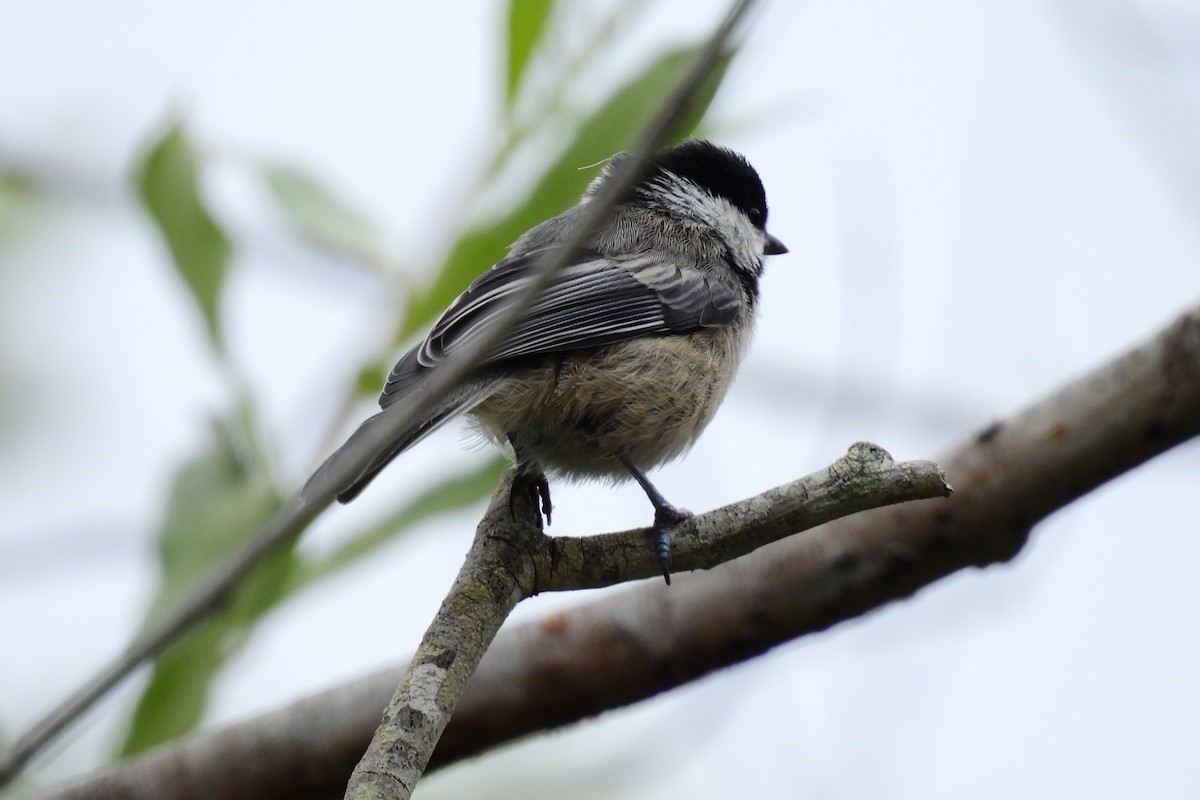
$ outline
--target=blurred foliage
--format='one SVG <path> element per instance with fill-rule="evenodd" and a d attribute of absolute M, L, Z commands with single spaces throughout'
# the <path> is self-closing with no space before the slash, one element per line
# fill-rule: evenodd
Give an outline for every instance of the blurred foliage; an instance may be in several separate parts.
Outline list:
<path fill-rule="evenodd" d="M 322 185 L 300 168 L 278 162 L 260 165 L 264 181 L 294 230 L 315 244 L 359 259 L 368 263 L 381 264 L 385 261 L 383 254 L 383 237 L 367 217 Z"/>
<path fill-rule="evenodd" d="M 394 340 L 406 339 L 421 329 L 478 274 L 489 267 L 524 230 L 573 204 L 606 158 L 625 148 L 664 101 L 698 51 L 699 44 L 650 53 L 643 66 L 584 111 L 564 107 L 561 98 L 596 94 L 573 91 L 583 72 L 620 39 L 614 34 L 628 19 L 605 19 L 572 51 L 562 45 L 561 9 L 548 0 L 512 0 L 507 17 L 506 65 L 496 150 L 478 182 L 481 193 L 491 189 L 526 144 L 536 141 L 534 167 L 522 152 L 523 187 L 506 215 L 486 222 L 464 218 L 442 265 L 430 271 L 428 282 L 411 290 Z M 139 701 L 120 753 L 130 755 L 191 730 L 203 716 L 212 680 L 268 611 L 293 594 L 371 554 L 419 522 L 478 503 L 492 491 L 503 462 L 494 457 L 459 474 L 443 477 L 361 530 L 347 532 L 334 552 L 318 557 L 287 547 L 253 571 L 226 606 L 159 657 L 150 682 Z M 175 474 L 158 537 L 162 580 L 147 619 L 173 604 L 252 535 L 282 502 L 269 449 L 261 445 L 263 421 L 242 388 L 230 381 L 230 413 L 216 423 L 209 444 Z M 182 125 L 174 120 L 149 147 L 136 172 L 139 195 L 169 248 L 175 266 L 204 317 L 223 375 L 237 373 L 221 338 L 221 290 L 232 261 L 230 241 L 202 201 L 200 185 L 205 162 Z M 361 212 L 302 169 L 266 160 L 252 167 L 293 232 L 311 244 L 383 265 L 380 231 Z M 350 409 L 359 394 L 378 391 L 393 354 L 391 340 L 364 358 L 364 365 L 342 406 Z M 692 115 L 674 132 L 677 140 L 693 131 L 710 102 L 730 61 L 726 59 L 693 105 Z M 529 81 L 534 65 L 545 68 L 550 81 Z M 515 102 L 535 113 L 518 121 Z M 545 146 L 547 132 L 560 137 L 557 148 Z M 612 12 L 634 18 L 628 3 Z M 551 52 L 568 61 L 555 64 Z"/>
<path fill-rule="evenodd" d="M 241 648 L 254 625 L 273 607 L 312 583 L 368 555 L 405 528 L 442 513 L 475 503 L 493 489 L 503 464 L 495 458 L 466 473 L 443 479 L 375 526 L 349 540 L 328 556 L 305 559 L 298 555 L 293 544 L 273 554 L 246 577 L 231 600 L 156 660 L 151 679 L 138 702 L 120 754 L 130 756 L 191 731 L 202 719 L 212 682 L 222 665 Z M 268 479 L 263 450 L 257 446 L 245 417 L 216 421 L 209 449 L 190 460 L 176 473 L 167 502 L 166 514 L 157 536 L 161 580 L 146 623 L 173 607 L 190 590 L 243 544 L 279 509 L 283 499 Z"/>
<path fill-rule="evenodd" d="M 231 255 L 230 243 L 208 212 L 200 196 L 197 156 L 181 125 L 174 121 L 145 154 L 137 169 L 137 180 L 140 197 L 165 239 L 176 268 L 192 293 L 203 315 L 213 342 L 220 348 L 222 340 L 218 310 L 221 292 Z"/>
<path fill-rule="evenodd" d="M 20 290 L 16 290 L 18 282 L 27 277 L 17 259 L 10 256 L 13 245 L 35 228 L 44 216 L 43 193 L 25 174 L 17 170 L 0 167 L 0 334 L 8 341 L 16 341 L 9 311 L 23 300 Z M 15 437 L 27 436 L 33 427 L 14 406 L 20 402 L 16 387 L 27 387 L 36 381 L 20 348 L 0 347 L 0 442 L 11 451 Z"/>
<path fill-rule="evenodd" d="M 182 467 L 175 476 L 157 538 L 161 584 L 152 603 L 147 623 L 177 604 L 183 595 L 247 540 L 280 507 L 281 499 L 268 477 L 262 453 L 258 450 L 243 418 L 217 421 L 209 447 Z M 213 675 L 230 652 L 236 648 L 236 641 L 275 600 L 295 565 L 294 552 L 285 549 L 261 565 L 244 580 L 232 600 L 157 659 L 151 679 L 138 704 L 121 755 L 131 755 L 191 730 L 201 720 Z"/>
<path fill-rule="evenodd" d="M 513 107 L 527 67 L 535 49 L 546 33 L 555 5 L 554 0 L 511 0 L 507 17 L 507 68 L 505 90 L 505 107 L 509 112 Z"/>
<path fill-rule="evenodd" d="M 434 281 L 424 290 L 411 293 L 404 318 L 396 337 L 400 342 L 427 326 L 475 277 L 504 255 L 506 248 L 527 229 L 573 205 L 609 156 L 629 146 L 638 132 L 660 108 L 699 51 L 698 45 L 666 52 L 656 58 L 616 90 L 587 117 L 577 122 L 575 133 L 565 150 L 533 181 L 525 200 L 516 204 L 507 216 L 490 224 L 473 227 L 458 240 Z M 674 133 L 673 139 L 681 139 L 691 132 L 707 108 L 730 60 L 727 56 L 699 94 L 687 118 Z"/>
<path fill-rule="evenodd" d="M 474 505 L 494 491 L 501 472 L 508 463 L 502 456 L 494 456 L 473 469 L 441 479 L 394 511 L 377 524 L 346 539 L 341 546 L 328 555 L 318 559 L 309 559 L 300 564 L 288 589 L 290 594 L 373 553 L 382 545 L 395 538 L 397 533 L 435 516 Z"/>
<path fill-rule="evenodd" d="M 0 169 L 0 244 L 20 234 L 28 221 L 35 206 L 41 198 L 41 194 L 35 184 L 25 175 L 17 171 Z"/>

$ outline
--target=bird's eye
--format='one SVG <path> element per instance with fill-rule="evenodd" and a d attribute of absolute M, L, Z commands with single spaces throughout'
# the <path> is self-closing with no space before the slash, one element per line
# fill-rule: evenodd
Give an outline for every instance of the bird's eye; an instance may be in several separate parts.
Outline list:
<path fill-rule="evenodd" d="M 763 219 L 763 210 L 757 207 L 753 207 L 748 210 L 747 215 L 750 221 L 757 226 L 761 226 Z"/>

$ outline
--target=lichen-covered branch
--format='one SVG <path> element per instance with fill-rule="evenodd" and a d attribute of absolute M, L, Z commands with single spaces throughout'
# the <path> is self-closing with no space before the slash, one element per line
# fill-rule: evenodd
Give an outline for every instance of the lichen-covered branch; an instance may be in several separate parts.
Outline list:
<path fill-rule="evenodd" d="M 472 675 L 507 615 L 521 599 L 552 589 L 608 586 L 659 574 L 659 564 L 647 529 L 575 539 L 545 537 L 531 524 L 533 509 L 519 501 L 515 517 L 508 498 L 513 473 L 510 469 L 501 482 L 456 581 L 424 637 L 364 755 L 351 776 L 346 798 L 408 798 L 417 784 Z M 859 443 L 830 467 L 796 482 L 687 521 L 674 547 L 680 567 L 709 567 L 823 522 L 885 504 L 950 495 L 950 489 L 938 467 L 929 461 L 897 464 L 878 446 Z"/>
<path fill-rule="evenodd" d="M 350 778 L 346 798 L 410 797 L 471 675 L 509 612 L 531 591 L 534 573 L 532 559 L 522 557 L 531 542 L 543 536 L 533 525 L 516 523 L 510 510 L 508 486 L 512 477 L 511 469 L 495 494 L 455 582 L 425 634 L 366 751 Z"/>

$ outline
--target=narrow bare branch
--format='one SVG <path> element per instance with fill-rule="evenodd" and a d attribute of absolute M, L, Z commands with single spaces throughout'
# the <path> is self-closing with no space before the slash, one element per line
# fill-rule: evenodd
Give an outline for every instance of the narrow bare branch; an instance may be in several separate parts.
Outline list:
<path fill-rule="evenodd" d="M 705 573 L 683 575 L 669 591 L 656 582 L 501 632 L 483 658 L 434 754 L 430 767 L 447 764 L 521 737 L 632 703 L 903 597 L 956 570 L 1008 560 L 1021 549 L 1033 524 L 1116 476 L 1200 434 L 1200 309 L 1198 305 L 1144 344 L 1005 421 L 987 425 L 940 459 L 956 491 L 948 500 L 911 503 L 838 520 Z M 42 795 L 43 800 L 108 796 L 142 800 L 204 796 L 220 800 L 247 800 L 264 796 L 324 799 L 339 790 L 366 743 L 403 668 L 395 667 L 334 688 L 274 712 L 226 728 L 202 733 Z"/>
<path fill-rule="evenodd" d="M 916 499 L 950 496 L 944 473 L 932 461 L 895 462 L 885 450 L 869 443 L 857 443 L 840 459 L 826 469 L 761 494 L 689 519 L 678 526 L 672 534 L 672 559 L 678 571 L 708 570 L 798 531 L 802 531 L 858 511 Z M 613 585 L 615 574 L 623 581 L 660 576 L 662 568 L 653 546 L 653 531 L 644 529 L 593 536 L 545 538 L 534 557 L 538 574 L 535 592 L 596 588 Z"/>

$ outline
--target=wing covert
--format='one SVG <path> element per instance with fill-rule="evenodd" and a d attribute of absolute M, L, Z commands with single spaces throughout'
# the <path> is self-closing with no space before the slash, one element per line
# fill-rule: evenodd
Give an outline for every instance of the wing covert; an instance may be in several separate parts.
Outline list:
<path fill-rule="evenodd" d="M 693 267 L 685 268 L 660 256 L 644 254 L 613 258 L 586 252 L 579 261 L 564 268 L 522 317 L 489 358 L 488 364 L 519 357 L 596 347 L 636 337 L 685 333 L 708 327 L 722 327 L 733 323 L 743 302 L 736 285 L 718 280 L 709 272 Z M 497 311 L 529 285 L 547 249 L 504 259 L 478 278 L 439 317 L 427 337 L 394 367 L 379 401 L 389 406 L 419 374 L 466 347 L 485 333 Z"/>

